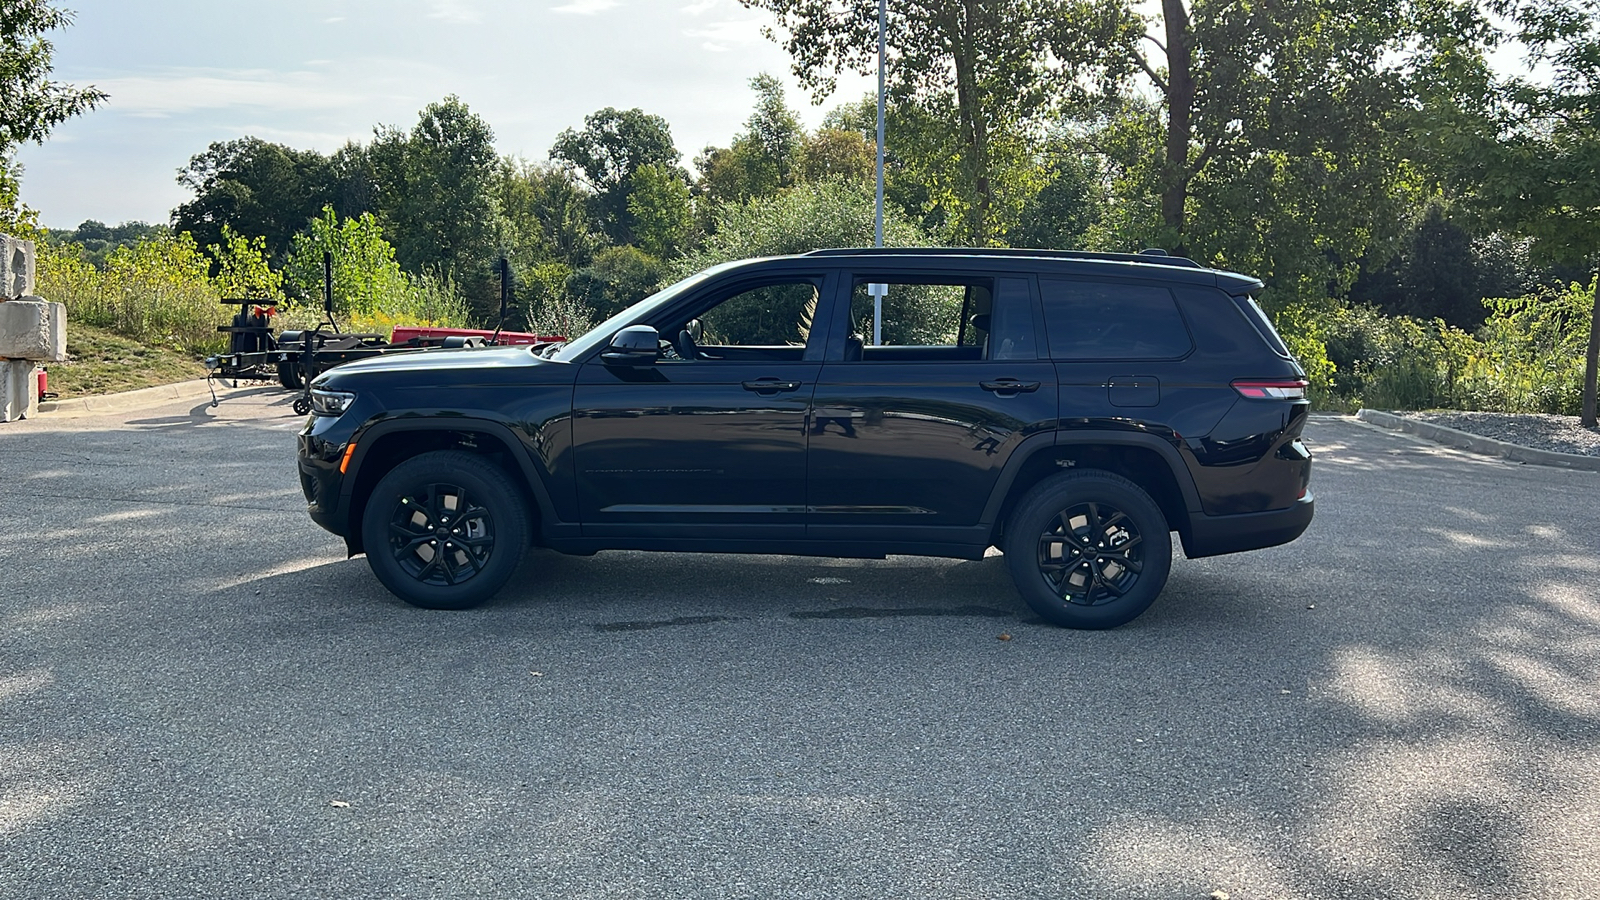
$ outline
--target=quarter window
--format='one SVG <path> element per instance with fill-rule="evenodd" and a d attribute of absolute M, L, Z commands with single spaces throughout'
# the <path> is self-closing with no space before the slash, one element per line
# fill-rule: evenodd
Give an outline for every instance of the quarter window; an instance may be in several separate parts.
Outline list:
<path fill-rule="evenodd" d="M 1041 278 L 1040 286 L 1051 358 L 1069 360 L 1134 359 L 1167 359 L 1185 356 L 1192 348 L 1192 340 L 1171 292 L 1167 288 L 1104 282 L 1086 282 Z"/>

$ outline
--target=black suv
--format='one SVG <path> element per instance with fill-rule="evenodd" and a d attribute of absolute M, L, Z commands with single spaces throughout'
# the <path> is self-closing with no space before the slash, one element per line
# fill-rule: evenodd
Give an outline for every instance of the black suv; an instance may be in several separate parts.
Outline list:
<path fill-rule="evenodd" d="M 1300 536 L 1313 516 L 1309 453 L 1299 439 L 1308 411 L 1303 373 L 1252 298 L 1261 282 L 1163 255 L 937 249 L 828 250 L 720 265 L 674 284 L 569 342 L 539 346 L 419 352 L 342 365 L 315 379 L 313 412 L 299 438 L 299 470 L 311 517 L 367 557 L 378 580 L 405 601 L 429 608 L 464 608 L 483 602 L 507 583 L 529 543 L 576 555 L 609 549 L 773 553 L 864 558 L 903 554 L 979 559 L 992 546 L 1002 548 L 1020 594 L 1044 619 L 1069 627 L 1102 628 L 1126 623 L 1149 607 L 1168 577 L 1174 530 L 1191 558 L 1279 545 Z"/>

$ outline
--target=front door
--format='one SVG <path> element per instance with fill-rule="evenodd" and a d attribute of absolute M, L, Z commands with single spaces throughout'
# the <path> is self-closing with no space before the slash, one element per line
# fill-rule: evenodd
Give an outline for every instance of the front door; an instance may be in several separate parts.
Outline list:
<path fill-rule="evenodd" d="M 821 362 L 822 335 L 811 333 L 824 278 L 734 286 L 652 324 L 660 332 L 663 349 L 653 365 L 621 367 L 594 360 L 584 365 L 575 385 L 573 434 L 583 534 L 603 537 L 774 539 L 802 537 L 806 515 L 807 416 Z"/>

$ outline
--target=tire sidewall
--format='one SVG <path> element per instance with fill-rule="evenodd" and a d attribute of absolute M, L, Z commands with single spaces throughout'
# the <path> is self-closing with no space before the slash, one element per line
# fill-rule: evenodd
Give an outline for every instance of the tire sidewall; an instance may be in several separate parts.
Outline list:
<path fill-rule="evenodd" d="M 1016 509 L 1007 524 L 1004 552 L 1016 587 L 1027 605 L 1048 621 L 1061 626 L 1080 629 L 1113 628 L 1129 622 L 1149 608 L 1164 587 L 1171 567 L 1171 538 L 1164 515 L 1149 495 L 1132 482 L 1110 472 L 1084 471 L 1057 474 L 1035 486 Z M 1132 589 L 1121 598 L 1092 607 L 1070 603 L 1057 594 L 1038 568 L 1038 541 L 1052 519 L 1067 508 L 1085 502 L 1106 503 L 1127 514 L 1140 534 L 1145 551 L 1142 556 L 1143 569 Z"/>
<path fill-rule="evenodd" d="M 527 514 L 521 495 L 511 480 L 494 464 L 471 454 L 454 451 L 435 451 L 404 461 L 382 477 L 369 496 L 362 518 L 362 535 L 370 567 L 383 586 L 411 605 L 431 609 L 465 609 L 482 604 L 496 594 L 513 575 L 520 562 L 528 535 Z M 473 501 L 489 510 L 494 530 L 494 545 L 482 572 L 460 585 L 432 585 L 420 582 L 398 564 L 390 549 L 388 527 L 400 498 L 416 494 L 422 485 L 438 482 L 455 484 L 466 490 Z"/>

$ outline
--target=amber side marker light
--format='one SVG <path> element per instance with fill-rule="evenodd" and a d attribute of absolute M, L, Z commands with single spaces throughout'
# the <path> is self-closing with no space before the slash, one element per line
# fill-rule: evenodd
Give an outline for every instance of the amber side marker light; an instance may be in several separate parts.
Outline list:
<path fill-rule="evenodd" d="M 1243 397 L 1247 399 L 1270 400 L 1303 399 L 1309 382 L 1303 379 L 1242 379 L 1231 382 L 1231 386 Z"/>
<path fill-rule="evenodd" d="M 340 463 L 339 468 L 341 475 L 345 474 L 353 454 L 356 450 L 357 444 L 354 442 L 348 444 Z"/>

